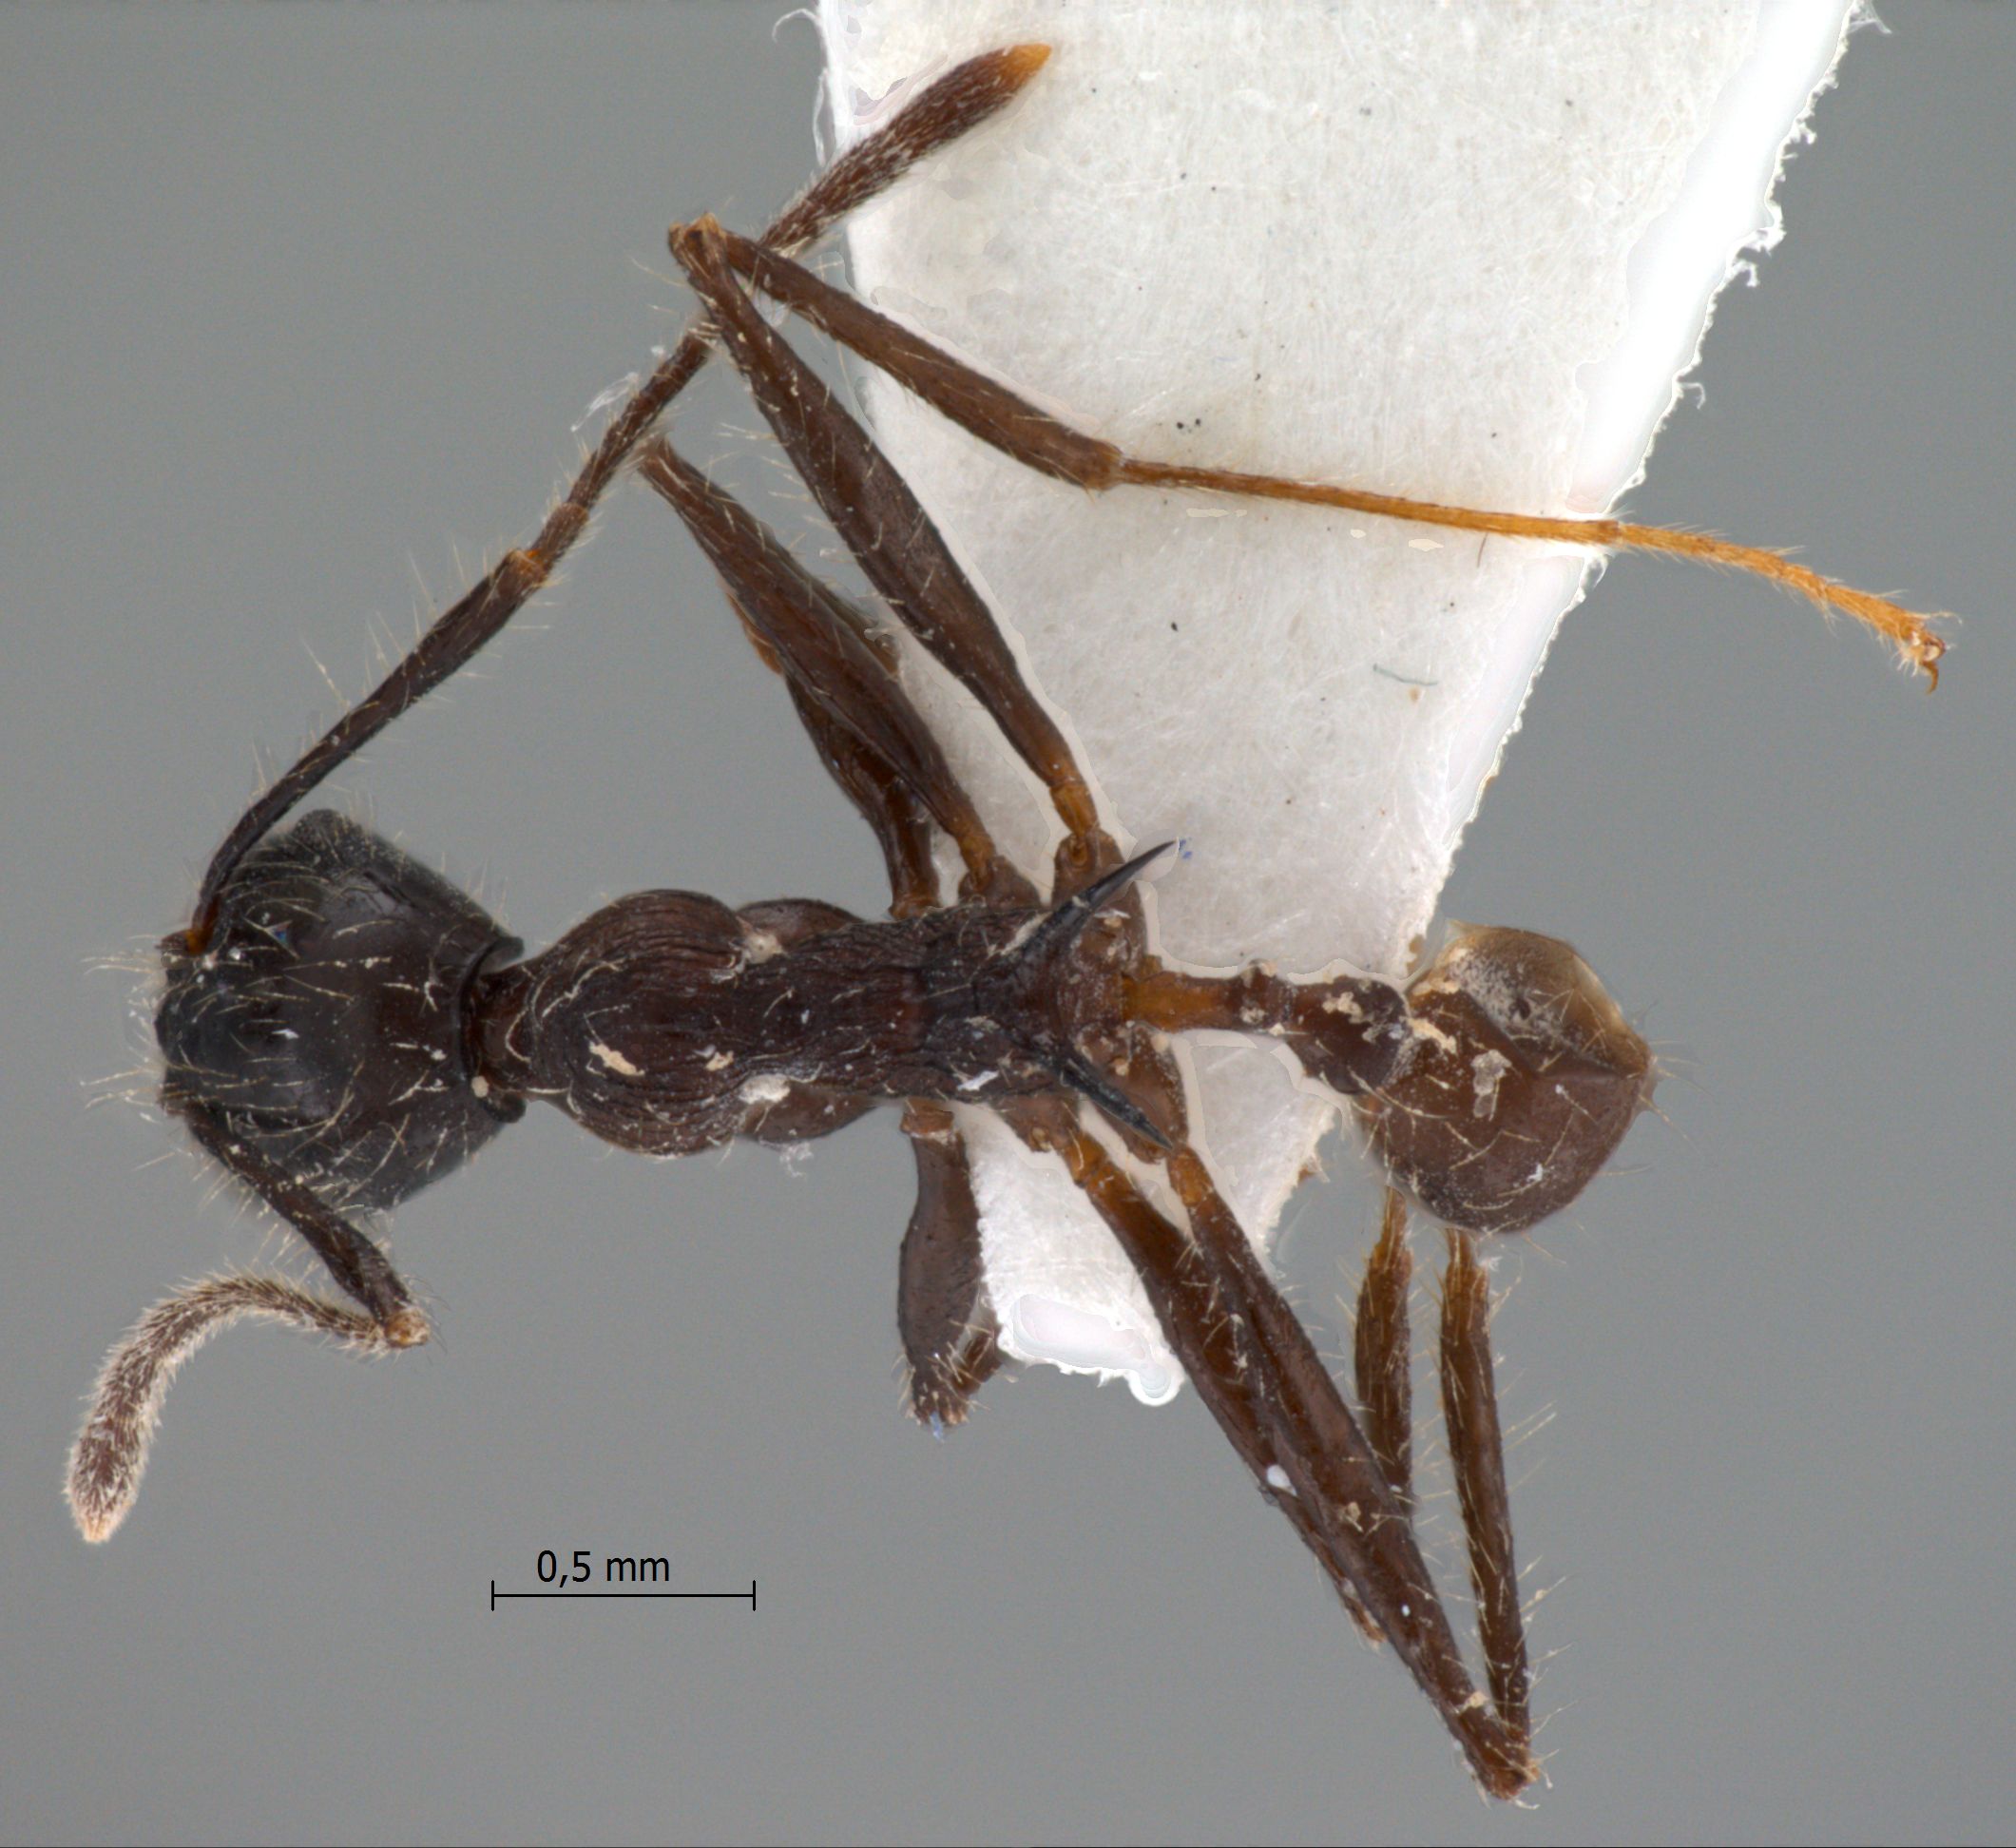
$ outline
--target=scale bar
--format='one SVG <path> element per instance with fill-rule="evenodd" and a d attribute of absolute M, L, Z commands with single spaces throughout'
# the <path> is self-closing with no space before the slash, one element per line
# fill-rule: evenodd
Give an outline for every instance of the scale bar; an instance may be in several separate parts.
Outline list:
<path fill-rule="evenodd" d="M 490 1607 L 493 1612 L 499 1600 L 521 1599 L 630 1599 L 746 1601 L 753 1613 L 757 1607 L 757 1581 L 753 1579 L 748 1592 L 693 1591 L 605 1591 L 562 1589 L 527 1591 L 499 1590 L 493 1578 L 490 1582 Z"/>

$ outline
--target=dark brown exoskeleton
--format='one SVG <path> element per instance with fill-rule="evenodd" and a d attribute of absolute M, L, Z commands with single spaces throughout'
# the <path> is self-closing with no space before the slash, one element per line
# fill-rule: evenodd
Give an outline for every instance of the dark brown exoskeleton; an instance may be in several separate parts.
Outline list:
<path fill-rule="evenodd" d="M 207 1335 L 239 1314 L 261 1314 L 378 1351 L 415 1345 L 430 1332 L 403 1280 L 353 1216 L 391 1207 L 455 1167 L 538 1097 L 618 1146 L 668 1156 L 743 1138 L 797 1143 L 894 1102 L 917 1161 L 918 1203 L 902 1248 L 897 1316 L 919 1418 L 952 1425 L 999 1359 L 959 1109 L 994 1110 L 1031 1146 L 1060 1158 L 1136 1266 L 1169 1344 L 1266 1496 L 1303 1538 L 1367 1637 L 1391 1644 L 1442 1717 L 1486 1791 L 1509 1798 L 1533 1781 L 1526 1667 L 1477 1237 L 1521 1231 L 1578 1196 L 1647 1101 L 1654 1075 L 1648 1049 L 1565 944 L 1515 931 L 1466 931 L 1405 991 L 1365 975 L 1296 983 L 1261 967 L 1208 977 L 1167 966 L 1151 949 L 1134 886 L 1158 853 L 1123 859 L 1067 743 L 912 491 L 755 307 L 747 284 L 796 311 L 1022 462 L 1079 483 L 1272 495 L 1526 536 L 1746 557 L 1650 529 L 1428 506 L 1324 486 L 1145 462 L 1069 429 L 795 265 L 789 255 L 936 145 L 991 116 L 1042 67 L 1044 47 L 1019 47 L 960 66 L 836 164 L 755 243 L 702 219 L 671 238 L 704 316 L 625 407 L 532 545 L 509 554 L 235 826 L 210 864 L 192 923 L 163 942 L 163 1099 L 202 1147 L 300 1233 L 356 1307 L 259 1276 L 212 1278 L 158 1304 L 110 1357 L 72 1460 L 68 1493 L 86 1537 L 106 1538 L 130 1507 L 168 1376 Z M 709 558 L 760 658 L 780 676 L 822 760 L 877 835 L 893 887 L 890 916 L 868 921 L 807 898 L 732 909 L 700 894 L 650 891 L 617 900 L 530 958 L 479 906 L 385 840 L 328 811 L 275 830 L 303 795 L 501 629 L 583 532 L 597 498 L 626 466 L 672 506 Z M 1393 1184 L 1358 1302 L 1354 1415 L 1238 1225 L 1197 1147 L 1168 1035 L 1206 1028 L 1268 1034 L 1356 1107 Z M 885 627 L 805 571 L 764 527 L 653 433 L 663 412 L 718 343 L 742 374 L 781 445 L 893 618 L 964 685 L 1046 791 L 1063 831 L 1047 893 L 1004 857 L 905 689 Z M 1478 1604 L 1485 1686 L 1474 1682 L 1414 1537 L 1405 1190 L 1450 1227 L 1440 1340 L 1444 1415 Z M 1914 620 L 1883 605 L 1891 632 L 1928 668 L 1938 645 Z M 1776 566 L 1779 580 L 1858 611 L 1867 600 Z M 936 860 L 941 840 L 957 852 L 960 889 L 947 903 Z M 1156 1167 L 1181 1212 L 1163 1211 L 1143 1182 Z"/>

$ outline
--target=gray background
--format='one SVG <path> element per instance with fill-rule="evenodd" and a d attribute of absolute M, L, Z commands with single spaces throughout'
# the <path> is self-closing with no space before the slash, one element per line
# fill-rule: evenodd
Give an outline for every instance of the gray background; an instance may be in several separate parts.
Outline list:
<path fill-rule="evenodd" d="M 972 1426 L 940 1446 L 898 1415 L 891 1298 L 910 1164 L 885 1117 L 788 1166 L 758 1150 L 668 1167 L 605 1154 L 549 1111 L 401 1216 L 397 1250 L 437 1305 L 435 1348 L 366 1369 L 267 1331 L 227 1337 L 178 1386 L 139 1511 L 107 1550 L 76 1542 L 56 1491 L 81 1393 L 111 1338 L 177 1279 L 278 1255 L 155 1121 L 85 1100 L 143 1054 L 119 958 L 184 917 L 195 872 L 271 757 L 297 747 L 369 674 L 373 648 L 530 522 L 574 452 L 568 426 L 681 321 L 662 225 L 709 205 L 753 227 L 810 166 L 815 39 L 764 4 L 615 9 L 11 10 L 0 18 L 0 456 L 4 456 L 6 1170 L 16 1189 L 0 1300 L 4 1833 L 18 1839 L 670 1837 L 1792 1838 L 2005 1834 L 2010 1813 L 2010 787 L 2012 19 L 1962 3 L 1891 7 L 1894 36 L 1863 35 L 1784 191 L 1791 241 L 1720 307 L 1699 407 L 1677 414 L 1639 511 L 1802 546 L 1824 568 L 1970 615 L 1933 702 L 1798 608 L 1705 574 L 1619 565 L 1566 630 L 1459 868 L 1448 910 L 1571 934 L 1681 1072 L 1572 1222 L 1546 1229 L 1498 1325 L 1508 1416 L 1543 1423 L 1513 1453 L 1521 1553 L 1550 1592 L 1535 1628 L 1552 1788 L 1535 1818 L 1480 1807 L 1401 1671 L 1359 1648 L 1312 1567 L 1189 1395 L 1164 1414 L 1050 1374 L 993 1383 Z M 557 592 L 447 697 L 405 722 L 341 787 L 545 940 L 606 895 L 652 883 L 877 905 L 876 862 L 664 516 L 626 492 Z M 540 1548 L 671 1555 L 684 1586 L 762 1585 L 760 1606 L 486 1604 L 489 1581 L 528 1587 Z M 1309 1313 L 1327 1323 L 1368 1232 L 1358 1195 L 1312 1189 L 1296 1210 L 1291 1258 Z M 682 418 L 691 443 L 774 485 L 763 452 L 714 433 L 754 417 L 719 385 Z"/>

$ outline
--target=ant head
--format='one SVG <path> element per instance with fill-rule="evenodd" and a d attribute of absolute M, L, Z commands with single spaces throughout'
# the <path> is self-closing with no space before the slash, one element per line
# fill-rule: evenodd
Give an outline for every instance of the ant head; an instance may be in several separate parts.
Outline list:
<path fill-rule="evenodd" d="M 1359 1103 L 1373 1146 L 1393 1179 L 1447 1223 L 1484 1234 L 1522 1232 L 1573 1201 L 1601 1168 L 1649 1099 L 1658 1076 L 1649 1049 L 1571 946 L 1557 939 L 1510 929 L 1458 927 L 1437 959 L 1413 983 L 1407 995 L 1417 1042 L 1397 1077 Z"/>
<path fill-rule="evenodd" d="M 397 849 L 336 813 L 317 810 L 247 855 L 219 895 L 215 925 L 200 953 L 178 932 L 161 944 L 166 984 L 154 1027 L 164 1059 L 163 1106 L 201 1104 L 217 1113 L 231 1133 L 339 1210 L 388 1208 L 451 1168 L 524 1109 L 521 1100 L 484 1096 L 467 1051 L 466 1000 L 470 982 L 485 963 L 521 949 L 475 902 Z"/>

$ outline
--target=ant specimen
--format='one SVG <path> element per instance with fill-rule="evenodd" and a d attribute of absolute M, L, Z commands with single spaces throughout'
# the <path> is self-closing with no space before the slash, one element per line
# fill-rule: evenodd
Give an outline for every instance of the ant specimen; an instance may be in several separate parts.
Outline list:
<path fill-rule="evenodd" d="M 1293 982 L 1259 965 L 1219 978 L 1171 969 L 1150 948 L 1135 886 L 1162 850 L 1123 858 L 1059 728 L 907 484 L 757 310 L 756 293 L 797 314 L 1018 461 L 1095 491 L 1120 485 L 1287 499 L 1507 535 L 1658 549 L 1743 566 L 1870 622 L 1931 674 L 1942 645 L 1919 619 L 1776 559 L 1694 534 L 1430 505 L 1316 484 L 1142 460 L 1071 430 L 798 267 L 792 255 L 928 154 L 1006 106 L 1048 55 L 1024 45 L 961 65 L 835 164 L 754 242 L 703 219 L 671 234 L 703 317 L 624 406 L 533 542 L 507 555 L 232 827 L 205 872 L 192 923 L 163 940 L 162 1100 L 203 1149 L 300 1234 L 352 1301 L 326 1300 L 273 1277 L 213 1277 L 157 1304 L 110 1357 L 70 1465 L 69 1499 L 86 1538 L 106 1539 L 131 1507 L 163 1392 L 182 1359 L 228 1320 L 258 1314 L 380 1353 L 425 1342 L 430 1323 L 356 1215 L 388 1209 L 454 1167 L 541 1096 L 613 1145 L 664 1156 L 745 1138 L 784 1145 L 827 1134 L 883 1102 L 901 1104 L 919 1186 L 899 1265 L 898 1323 L 919 1419 L 952 1426 L 1002 1358 L 980 1263 L 977 1208 L 956 1107 L 996 1111 L 1031 1148 L 1058 1156 L 1135 1264 L 1168 1342 L 1267 1498 L 1301 1535 L 1366 1637 L 1393 1646 L 1491 1796 L 1513 1798 L 1538 1776 L 1478 1240 L 1525 1230 L 1581 1193 L 1647 1101 L 1656 1075 L 1647 1048 L 1567 945 L 1513 930 L 1467 931 L 1404 991 L 1366 975 Z M 759 657 L 779 675 L 823 761 L 876 834 L 893 888 L 889 918 L 871 922 L 806 898 L 730 908 L 696 894 L 651 891 L 617 900 L 530 958 L 474 902 L 383 839 L 325 810 L 278 828 L 315 785 L 473 656 L 549 578 L 614 479 L 630 468 L 678 512 L 709 559 Z M 1354 1415 L 1255 1253 L 1195 1145 L 1167 1035 L 1208 1028 L 1273 1036 L 1355 1108 L 1391 1184 L 1357 1306 Z M 1064 831 L 1047 894 L 1004 857 L 902 684 L 889 634 L 801 568 L 767 529 L 655 433 L 663 414 L 718 344 L 741 374 L 779 442 L 891 613 L 967 688 L 1046 792 Z M 1485 1685 L 1473 1679 L 1414 1537 L 1406 1194 L 1449 1225 L 1440 1338 L 1443 1408 L 1478 1607 Z M 942 838 L 962 869 L 948 903 L 936 857 Z"/>

